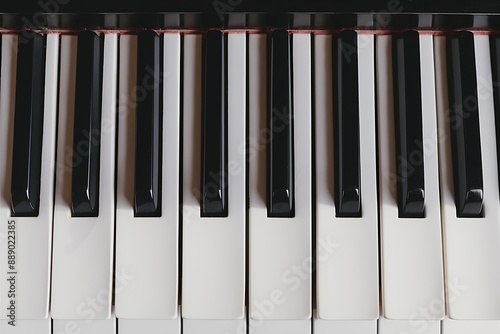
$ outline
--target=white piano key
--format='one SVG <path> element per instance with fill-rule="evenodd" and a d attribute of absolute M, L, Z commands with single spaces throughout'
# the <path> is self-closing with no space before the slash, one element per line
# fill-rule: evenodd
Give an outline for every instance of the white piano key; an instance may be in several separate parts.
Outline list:
<path fill-rule="evenodd" d="M 433 54 L 433 35 L 420 35 L 420 46 L 423 123 L 423 143 L 425 178 L 425 218 L 399 218 L 396 191 L 396 170 L 394 135 L 394 109 L 393 102 L 391 36 L 377 36 L 378 109 L 379 117 L 379 164 L 381 239 L 382 301 L 384 317 L 388 319 L 410 319 L 441 320 L 444 315 L 444 292 L 438 172 L 437 138 L 436 129 Z M 429 313 L 420 310 L 430 308 Z"/>
<path fill-rule="evenodd" d="M 245 153 L 246 131 L 245 119 L 246 103 L 246 34 L 229 34 L 228 39 L 228 157 L 228 218 L 201 218 L 200 213 L 199 191 L 200 187 L 201 131 L 201 58 L 202 35 L 184 35 L 184 101 L 183 120 L 184 124 L 183 163 L 183 257 L 182 297 L 183 319 L 200 319 L 233 319 L 235 323 L 244 318 L 245 292 L 245 234 L 246 206 Z"/>
<path fill-rule="evenodd" d="M 106 319 L 79 319 L 75 320 L 67 319 L 54 319 L 52 324 L 53 328 L 53 334 L 67 334 L 71 333 L 86 334 L 116 334 L 117 332 L 116 318 L 114 312 L 111 312 L 110 317 Z"/>
<path fill-rule="evenodd" d="M 342 320 L 338 322 L 332 321 L 321 322 L 325 329 L 332 325 L 331 331 L 349 320 L 360 320 L 377 319 L 379 310 L 378 253 L 378 232 L 375 115 L 375 91 L 374 36 L 358 34 L 358 41 L 360 137 L 362 217 L 336 218 L 333 185 L 333 166 L 334 162 L 333 139 L 332 84 L 332 35 L 315 35 L 315 79 L 316 191 L 316 274 L 316 294 L 318 318 L 324 320 Z"/>
<path fill-rule="evenodd" d="M 112 284 L 113 278 L 114 218 L 114 198 L 115 126 L 117 70 L 117 34 L 106 34 L 104 42 L 104 58 L 101 140 L 99 217 L 71 217 L 70 199 L 71 177 L 72 143 L 76 57 L 76 36 L 62 36 L 61 45 L 61 74 L 60 81 L 59 122 L 54 223 L 51 313 L 54 319 L 91 319 L 110 319 L 111 315 Z"/>
<path fill-rule="evenodd" d="M 2 152 L 2 172 L 1 187 L 3 196 L 0 202 L 0 208 L 2 224 L 0 233 L 4 237 L 1 244 L 2 272 L 1 289 L 2 293 L 1 306 L 3 310 L 9 308 L 14 301 L 17 328 L 7 327 L 11 333 L 14 329 L 18 333 L 24 332 L 33 326 L 35 320 L 41 320 L 35 323 L 40 325 L 39 333 L 50 333 L 50 320 L 48 316 L 50 285 L 51 242 L 52 234 L 53 202 L 52 204 L 55 163 L 57 89 L 59 56 L 59 34 L 48 34 L 46 48 L 44 108 L 42 154 L 39 213 L 37 217 L 12 217 L 10 202 L 10 187 L 12 144 L 12 132 L 6 129 L 12 129 L 15 83 L 17 40 L 17 36 L 4 34 L 2 52 L 3 65 L 2 74 L 2 92 L 0 98 L 3 103 L 0 110 L 1 124 L 7 127 L 2 133 L 0 152 Z M 8 263 L 11 255 L 15 253 L 15 263 L 13 267 Z M 11 282 L 7 278 L 13 276 L 15 288 L 11 295 Z M 2 312 L 1 319 L 10 320 L 7 312 Z M 31 319 L 29 324 L 25 324 L 26 319 Z M 15 251 L 9 254 L 9 249 Z M 49 326 L 43 325 L 49 322 Z M 14 240 L 13 244 L 8 242 Z"/>
<path fill-rule="evenodd" d="M 293 39 L 293 52 L 294 66 L 293 75 L 294 97 L 294 119 L 295 179 L 296 202 L 294 218 L 268 218 L 266 204 L 266 112 L 267 108 L 266 101 L 266 34 L 249 34 L 249 120 L 250 124 L 249 145 L 249 194 L 250 198 L 249 221 L 250 240 L 249 293 L 249 332 L 254 333 L 286 332 L 291 333 L 311 333 L 311 267 L 312 263 L 311 244 L 311 218 L 312 212 L 311 195 L 311 139 L 311 36 L 307 34 L 294 34 Z"/>
<path fill-rule="evenodd" d="M 178 290 L 179 186 L 180 112 L 180 33 L 163 34 L 164 45 L 163 104 L 162 185 L 162 217 L 134 217 L 133 196 L 135 129 L 135 100 L 136 88 L 137 52 L 137 36 L 125 35 L 120 36 L 120 83 L 118 120 L 119 124 L 118 137 L 118 151 L 116 227 L 116 274 L 125 273 L 131 278 L 126 287 L 115 286 L 115 302 L 116 314 L 119 319 L 172 319 L 173 324 L 178 322 Z"/>
<path fill-rule="evenodd" d="M 441 202 L 444 225 L 444 248 L 447 283 L 447 315 L 452 319 L 481 319 L 500 320 L 500 249 L 500 227 L 498 223 L 500 219 L 497 165 L 495 139 L 495 128 L 490 56 L 488 35 L 474 35 L 478 89 L 478 102 L 482 156 L 484 196 L 483 208 L 484 218 L 457 218 L 453 189 L 453 176 L 450 139 L 450 125 L 448 121 L 449 104 L 448 99 L 448 88 L 446 76 L 446 37 L 435 36 L 435 56 L 439 134 L 439 144 L 441 183 Z"/>

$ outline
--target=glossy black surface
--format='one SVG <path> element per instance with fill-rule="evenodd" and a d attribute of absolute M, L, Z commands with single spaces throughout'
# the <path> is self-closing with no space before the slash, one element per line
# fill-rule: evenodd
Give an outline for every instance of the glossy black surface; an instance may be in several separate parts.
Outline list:
<path fill-rule="evenodd" d="M 361 217 L 361 189 L 360 156 L 359 109 L 359 97 L 358 82 L 358 58 L 357 33 L 352 30 L 344 30 L 339 37 L 334 37 L 332 49 L 333 69 L 334 133 L 334 180 L 336 215 L 340 217 Z"/>
<path fill-rule="evenodd" d="M 49 1 L 39 2 L 17 1 L 6 1 L 1 3 L 0 12 L 26 12 L 96 13 L 134 12 L 143 13 L 168 12 L 202 12 L 216 16 L 221 13 L 226 13 L 242 11 L 289 12 L 315 12 L 315 11 L 344 13 L 348 12 L 355 13 L 370 13 L 374 12 L 395 13 L 403 12 L 428 13 L 491 13 L 500 12 L 500 4 L 494 0 L 400 0 L 396 1 L 378 0 L 352 0 L 348 1 L 340 0 L 329 1 L 319 0 L 254 0 L 250 1 L 238 0 L 227 1 L 223 0 L 199 0 L 167 1 L 143 0 L 139 3 L 135 2 L 105 2 L 101 0 L 73 0 L 69 1 Z"/>
<path fill-rule="evenodd" d="M 235 28 L 244 27 L 265 29 L 290 27 L 297 29 L 307 28 L 324 29 L 368 28 L 381 29 L 403 29 L 432 28 L 438 30 L 453 30 L 471 28 L 485 28 L 500 29 L 500 5 L 496 4 L 489 8 L 479 5 L 463 11 L 457 6 L 453 6 L 446 10 L 419 6 L 417 1 L 413 1 L 414 6 L 406 0 L 400 1 L 389 1 L 379 5 L 367 1 L 368 5 L 356 6 L 356 1 L 348 1 L 338 4 L 322 1 L 322 6 L 314 6 L 314 2 L 309 1 L 305 2 L 302 10 L 290 3 L 284 4 L 274 12 L 272 6 L 258 6 L 252 1 L 239 6 L 230 6 L 217 10 L 200 7 L 199 11 L 192 9 L 188 11 L 181 9 L 187 2 L 163 2 L 157 10 L 145 10 L 146 6 L 136 7 L 134 11 L 123 2 L 113 10 L 103 10 L 91 10 L 86 6 L 87 10 L 66 11 L 62 13 L 39 12 L 39 8 L 31 13 L 25 8 L 0 15 L 0 27 L 11 29 L 22 29 L 25 36 L 30 34 L 28 27 L 77 30 L 79 29 L 128 29 L 140 31 L 147 29 L 176 29 L 180 28 L 199 29 L 230 27 Z M 217 4 L 217 0 L 211 4 Z"/>
<path fill-rule="evenodd" d="M 476 70 L 474 43 L 474 38 L 472 32 L 461 32 L 457 35 L 447 37 L 447 67 L 450 114 L 451 141 L 452 149 L 455 198 L 458 217 L 476 217 L 481 215 L 484 194 L 482 168 L 479 121 Z"/>
<path fill-rule="evenodd" d="M 417 1 L 407 0 L 390 1 L 384 0 L 352 0 L 348 1 L 338 0 L 333 1 L 311 0 L 307 1 L 301 0 L 254 0 L 250 1 L 238 0 L 199 0 L 165 1 L 143 0 L 139 3 L 135 2 L 109 2 L 97 0 L 80 0 L 62 1 L 53 1 L 41 2 L 45 5 L 41 9 L 39 3 L 27 3 L 22 1 L 1 3 L 0 10 L 7 12 L 37 12 L 98 13 L 135 12 L 144 13 L 167 12 L 202 12 L 216 16 L 222 13 L 227 13 L 240 11 L 263 12 L 311 12 L 318 11 L 341 12 L 368 12 L 379 11 L 394 12 L 397 7 L 399 11 L 408 12 L 412 11 L 419 12 L 430 12 L 432 0 L 421 0 Z M 449 6 L 446 11 L 456 11 L 458 6 Z M 478 8 L 486 3 L 493 1 L 479 0 Z"/>
<path fill-rule="evenodd" d="M 137 92 L 136 105 L 136 135 L 134 181 L 134 216 L 149 217 L 157 217 L 161 216 L 161 151 L 161 122 L 162 118 L 161 97 L 162 88 L 160 75 L 161 71 L 161 47 L 160 38 L 155 31 L 144 31 L 138 34 L 137 77 L 137 87 L 142 87 L 146 89 Z"/>
<path fill-rule="evenodd" d="M 212 30 L 207 33 L 204 40 L 204 70 L 202 120 L 201 190 L 201 217 L 226 217 L 228 212 L 228 190 L 227 167 L 227 61 L 227 36 L 220 31 Z"/>
<path fill-rule="evenodd" d="M 18 41 L 16 85 L 15 112 L 13 147 L 11 188 L 12 212 L 14 216 L 38 216 L 40 199 L 41 168 L 43 127 L 45 80 L 46 36 L 37 33 L 26 43 Z"/>
<path fill-rule="evenodd" d="M 399 36 L 394 36 L 392 42 L 394 113 L 396 140 L 396 169 L 399 217 L 424 218 L 425 195 L 424 174 L 424 161 L 422 123 L 422 107 L 420 61 L 419 36 L 418 31 L 408 31 Z"/>
<path fill-rule="evenodd" d="M 496 138 L 497 158 L 497 166 L 500 166 L 500 35 L 495 34 L 490 36 L 490 50 L 492 71 L 493 91 L 494 102 L 495 108 Z M 500 168 L 498 168 L 499 180 L 499 187 L 500 185 Z"/>
<path fill-rule="evenodd" d="M 71 205 L 72 215 L 78 217 L 93 217 L 98 216 L 99 200 L 99 177 L 101 133 L 101 111 L 102 94 L 103 38 L 92 31 L 83 31 L 78 34 L 75 106 L 74 115 L 73 154 L 78 157 L 73 156 L 71 198 Z"/>
<path fill-rule="evenodd" d="M 268 118 L 269 140 L 267 144 L 267 184 L 268 190 L 267 201 L 268 217 L 294 217 L 294 166 L 293 143 L 293 120 L 292 87 L 292 57 L 291 53 L 292 47 L 291 37 L 286 30 L 276 30 L 270 35 L 268 50 L 268 109 L 267 114 Z"/>

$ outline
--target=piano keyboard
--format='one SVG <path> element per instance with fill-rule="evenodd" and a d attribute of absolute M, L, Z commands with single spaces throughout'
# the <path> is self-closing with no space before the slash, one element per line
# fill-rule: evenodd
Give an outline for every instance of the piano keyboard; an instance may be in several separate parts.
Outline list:
<path fill-rule="evenodd" d="M 290 28 L 259 29 L 255 27 L 212 29 L 58 29 L 0 30 L 0 333 L 4 334 L 286 334 L 437 334 L 500 333 L 500 208 L 498 159 L 500 150 L 500 35 L 488 30 L 466 29 L 443 31 L 424 29 L 384 30 L 349 28 L 338 30 L 303 28 L 298 21 Z"/>

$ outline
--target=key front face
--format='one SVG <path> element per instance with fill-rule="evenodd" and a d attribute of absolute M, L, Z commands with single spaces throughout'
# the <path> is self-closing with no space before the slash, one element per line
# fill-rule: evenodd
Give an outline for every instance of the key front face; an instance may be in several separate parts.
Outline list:
<path fill-rule="evenodd" d="M 294 217 L 294 201 L 293 132 L 292 77 L 291 37 L 286 30 L 276 30 L 271 34 L 269 42 L 269 56 L 268 60 L 270 67 L 268 81 L 268 122 L 269 140 L 267 144 L 267 178 L 268 196 L 267 201 L 269 217 Z"/>
<path fill-rule="evenodd" d="M 72 173 L 71 206 L 73 216 L 88 217 L 94 217 L 98 215 L 99 205 L 99 176 L 101 133 L 101 116 L 102 100 L 101 91 L 102 87 L 103 43 L 102 37 L 92 31 L 82 31 L 78 36 L 75 106 L 73 142 L 73 152 L 77 152 L 79 159 L 73 158 Z"/>
<path fill-rule="evenodd" d="M 219 30 L 212 30 L 206 34 L 203 47 L 204 59 L 204 71 L 202 119 L 202 124 L 201 189 L 201 217 L 227 217 L 228 213 L 227 156 L 227 60 L 227 36 Z"/>
<path fill-rule="evenodd" d="M 457 35 L 448 37 L 446 49 L 447 57 L 448 92 L 450 109 L 449 120 L 451 131 L 453 167 L 456 209 L 458 217 L 477 217 L 481 215 L 483 202 L 483 178 L 479 123 L 476 68 L 474 44 L 474 35 L 470 32 L 461 32 Z"/>
<path fill-rule="evenodd" d="M 340 217 L 361 217 L 361 191 L 360 168 L 359 127 L 359 105 L 357 32 L 352 30 L 348 30 L 341 33 L 340 37 L 333 39 L 333 76 L 334 86 L 333 90 L 334 106 L 334 144 L 335 166 L 334 170 L 335 176 L 335 194 L 336 214 Z"/>
<path fill-rule="evenodd" d="M 38 216 L 40 199 L 40 189 L 42 145 L 44 107 L 44 96 L 45 78 L 46 36 L 34 32 L 33 37 L 26 42 L 19 38 L 18 47 L 18 62 L 16 80 L 15 114 L 14 133 L 14 145 L 12 161 L 12 181 L 11 185 L 12 213 L 16 216 Z"/>
<path fill-rule="evenodd" d="M 160 37 L 153 31 L 143 31 L 138 36 L 137 77 L 137 87 L 141 87 L 147 82 L 152 80 L 153 83 L 151 89 L 144 89 L 146 96 L 137 96 L 136 117 L 136 136 L 134 182 L 134 210 L 135 216 L 152 217 L 161 217 L 161 159 L 162 117 L 161 80 L 160 76 L 161 70 L 161 48 Z"/>
<path fill-rule="evenodd" d="M 396 139 L 396 163 L 398 202 L 399 216 L 407 218 L 422 218 L 424 214 L 425 193 L 424 180 L 424 163 L 422 125 L 422 103 L 419 35 L 418 31 L 407 31 L 403 35 L 393 37 L 392 45 L 393 61 L 394 112 Z"/>

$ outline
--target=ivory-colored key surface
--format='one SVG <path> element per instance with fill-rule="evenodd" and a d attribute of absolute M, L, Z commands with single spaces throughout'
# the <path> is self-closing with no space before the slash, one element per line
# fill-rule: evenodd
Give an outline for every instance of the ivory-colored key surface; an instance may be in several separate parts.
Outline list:
<path fill-rule="evenodd" d="M 40 199 L 38 217 L 14 217 L 11 208 L 11 183 L 15 96 L 16 84 L 16 59 L 18 43 L 18 36 L 5 34 L 2 38 L 2 57 L 0 107 L 0 127 L 2 127 L 0 142 L 0 186 L 1 190 L 0 203 L 0 258 L 2 278 L 0 286 L 1 306 L 3 311 L 0 316 L 1 333 L 28 333 L 35 330 L 39 333 L 49 334 L 51 330 L 51 321 L 49 317 L 50 276 L 53 205 L 52 201 L 55 170 L 55 159 L 57 104 L 57 87 L 59 67 L 59 34 L 50 34 L 46 35 L 44 93 L 41 170 L 40 179 Z"/>
<path fill-rule="evenodd" d="M 116 236 L 116 277 L 124 277 L 126 281 L 122 284 L 115 284 L 115 302 L 116 314 L 119 319 L 171 319 L 177 324 L 178 312 L 179 220 L 180 154 L 180 55 L 181 35 L 177 33 L 167 33 L 160 36 L 163 40 L 164 52 L 161 82 L 152 82 L 153 85 L 163 85 L 163 121 L 161 178 L 162 182 L 162 217 L 134 217 L 134 158 L 136 109 L 135 96 L 142 89 L 147 89 L 151 83 L 146 83 L 142 86 L 137 86 L 136 78 L 137 66 L 137 35 L 120 35 L 120 79 L 118 111 L 118 150 L 117 181 Z"/>
<path fill-rule="evenodd" d="M 438 174 L 438 164 L 434 82 L 433 47 L 433 35 L 420 35 L 421 87 L 422 100 L 423 150 L 425 197 L 425 218 L 399 218 L 396 192 L 396 159 L 394 119 L 391 40 L 391 36 L 377 36 L 378 112 L 380 205 L 382 301 L 382 305 L 385 318 L 398 320 L 414 319 L 439 320 L 444 317 L 444 290 Z M 433 305 L 431 313 L 422 313 L 420 308 L 427 308 Z M 423 163 L 418 157 L 411 163 Z"/>
<path fill-rule="evenodd" d="M 270 71 L 266 63 L 266 50 L 267 36 L 263 34 L 250 34 L 249 39 L 249 185 L 250 206 L 249 213 L 249 240 L 250 244 L 249 265 L 249 333 L 269 333 L 278 331 L 292 333 L 309 333 L 311 329 L 312 303 L 311 288 L 311 267 L 312 263 L 311 226 L 312 209 L 311 194 L 312 160 L 311 109 L 311 34 L 293 34 L 293 101 L 295 185 L 295 218 L 269 218 L 266 205 L 266 119 L 266 71 Z"/>
<path fill-rule="evenodd" d="M 61 37 L 61 68 L 59 102 L 59 115 L 54 220 L 51 314 L 54 319 L 111 319 L 111 309 L 114 251 L 115 203 L 114 199 L 116 110 L 118 46 L 118 34 L 106 34 L 104 40 L 102 111 L 101 130 L 100 134 L 101 146 L 100 150 L 99 213 L 97 217 L 72 217 L 70 205 L 71 201 L 71 173 L 72 159 L 78 158 L 72 150 L 76 58 L 77 40 L 75 36 L 66 35 Z"/>
<path fill-rule="evenodd" d="M 378 254 L 378 230 L 375 119 L 375 78 L 374 35 L 358 34 L 359 99 L 362 217 L 336 217 L 334 197 L 334 167 L 333 132 L 332 91 L 337 83 L 332 83 L 332 71 L 337 71 L 332 65 L 332 35 L 315 35 L 315 125 L 316 195 L 316 293 L 318 320 L 362 320 L 377 319 L 379 309 Z"/>
<path fill-rule="evenodd" d="M 246 113 L 246 34 L 229 34 L 227 42 L 228 66 L 227 134 L 228 171 L 227 175 L 228 189 L 228 217 L 201 217 L 200 202 L 201 146 L 201 110 L 202 35 L 184 35 L 184 63 L 183 156 L 183 233 L 182 310 L 184 319 L 194 320 L 232 320 L 236 323 L 244 321 L 245 308 L 246 196 L 245 163 Z"/>
<path fill-rule="evenodd" d="M 446 62 L 446 36 L 436 36 L 434 45 L 435 49 L 436 83 L 439 138 L 441 201 L 443 220 L 445 271 L 447 279 L 447 315 L 453 320 L 500 320 L 500 239 L 500 215 L 495 133 L 495 112 L 493 103 L 491 69 L 488 35 L 475 35 L 474 39 L 479 120 L 484 194 L 483 209 L 483 217 L 475 218 L 458 218 L 455 204 L 450 136 L 448 88 Z"/>

